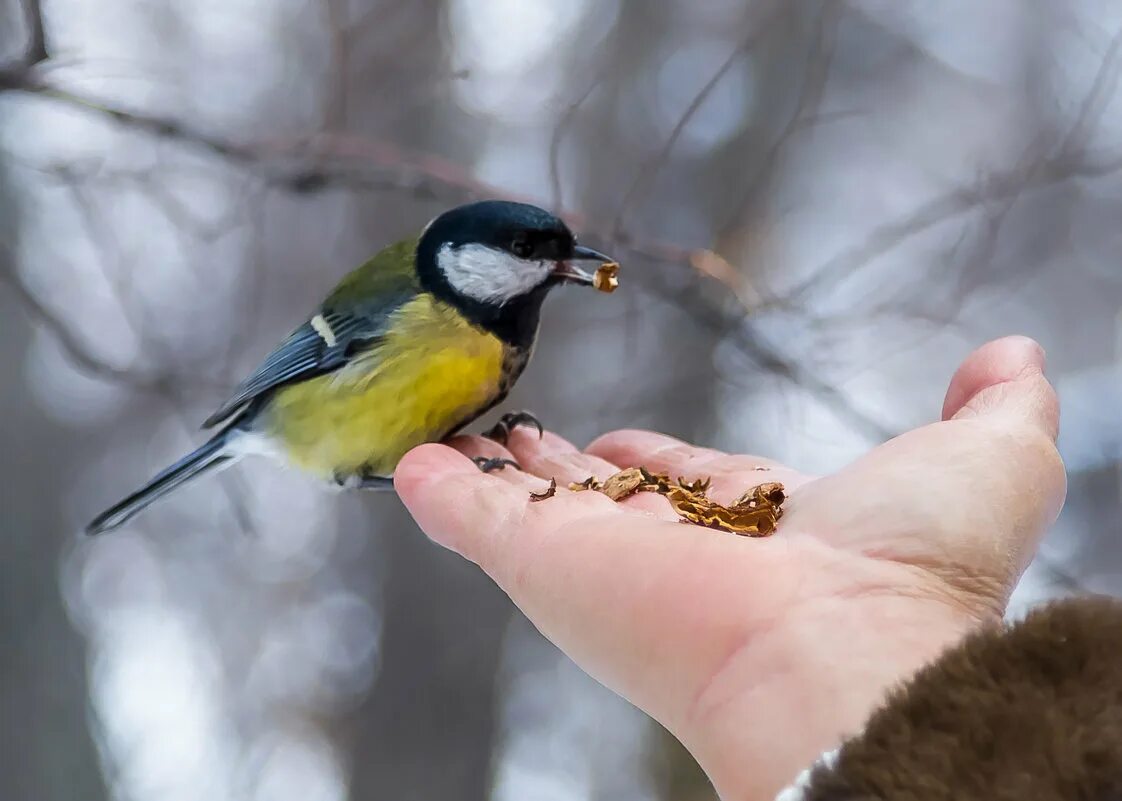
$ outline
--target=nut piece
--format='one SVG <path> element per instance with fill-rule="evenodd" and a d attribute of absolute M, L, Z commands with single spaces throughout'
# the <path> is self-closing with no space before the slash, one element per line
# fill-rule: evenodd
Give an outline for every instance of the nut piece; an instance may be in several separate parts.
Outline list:
<path fill-rule="evenodd" d="M 555 478 L 551 478 L 549 485 L 546 489 L 539 493 L 530 493 L 530 502 L 538 502 L 546 500 L 555 496 L 557 491 L 557 483 Z"/>
<path fill-rule="evenodd" d="M 641 490 L 646 482 L 642 470 L 634 468 L 630 468 L 619 472 L 605 480 L 601 486 L 596 489 L 615 501 L 623 500 Z"/>
<path fill-rule="evenodd" d="M 602 292 L 609 293 L 613 292 L 618 286 L 618 274 L 620 266 L 617 262 L 608 262 L 601 265 L 596 271 L 593 277 L 593 284 L 594 288 Z"/>
<path fill-rule="evenodd" d="M 571 491 L 597 491 L 618 502 L 638 492 L 648 492 L 664 495 L 682 522 L 749 537 L 768 537 L 776 531 L 777 524 L 783 513 L 782 505 L 786 499 L 784 486 L 777 482 L 769 482 L 750 488 L 729 506 L 720 505 L 706 496 L 710 483 L 709 478 L 690 481 L 679 478 L 675 483 L 665 474 L 651 472 L 642 467 L 623 469 L 602 482 L 593 477 L 568 485 Z"/>

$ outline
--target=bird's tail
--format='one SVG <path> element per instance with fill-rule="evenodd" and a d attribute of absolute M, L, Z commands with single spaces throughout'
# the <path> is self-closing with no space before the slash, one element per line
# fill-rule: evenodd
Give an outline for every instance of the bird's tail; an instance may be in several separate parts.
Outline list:
<path fill-rule="evenodd" d="M 161 472 L 138 490 L 94 518 L 86 527 L 86 533 L 90 535 L 98 534 L 118 527 L 156 500 L 196 477 L 236 458 L 225 450 L 230 431 L 227 429 L 219 433 L 200 447 Z"/>

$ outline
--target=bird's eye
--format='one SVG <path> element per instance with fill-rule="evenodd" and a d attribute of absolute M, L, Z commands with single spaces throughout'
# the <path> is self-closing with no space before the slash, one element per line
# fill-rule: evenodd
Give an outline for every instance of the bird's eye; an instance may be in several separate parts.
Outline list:
<path fill-rule="evenodd" d="M 525 259 L 530 257 L 533 252 L 533 245 L 528 241 L 524 239 L 517 239 L 512 242 L 511 248 L 511 252 L 518 257 Z"/>

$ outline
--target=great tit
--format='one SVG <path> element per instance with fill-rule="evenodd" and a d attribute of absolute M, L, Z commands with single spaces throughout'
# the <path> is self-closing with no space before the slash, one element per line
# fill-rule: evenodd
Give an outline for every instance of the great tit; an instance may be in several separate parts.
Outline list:
<path fill-rule="evenodd" d="M 483 201 L 457 207 L 434 218 L 417 237 L 392 244 L 344 278 L 308 320 L 294 330 L 205 422 L 203 428 L 221 427 L 210 440 L 91 521 L 86 533 L 95 534 L 118 527 L 146 506 L 197 476 L 251 454 L 268 455 L 343 487 L 392 488 L 392 473 L 403 455 L 418 444 L 444 440 L 502 401 L 527 365 L 535 344 L 543 300 L 553 287 L 566 283 L 593 285 L 593 276 L 571 264 L 581 260 L 609 262 L 609 257 L 579 244 L 563 220 L 535 206 L 507 201 Z M 504 416 L 501 426 L 536 421 L 526 415 Z M 503 465 L 480 462 L 485 469 Z"/>

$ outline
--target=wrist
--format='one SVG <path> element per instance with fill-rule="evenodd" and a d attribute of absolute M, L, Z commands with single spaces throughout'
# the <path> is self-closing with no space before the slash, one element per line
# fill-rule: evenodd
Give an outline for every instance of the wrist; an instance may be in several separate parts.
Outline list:
<path fill-rule="evenodd" d="M 725 801 L 769 799 L 825 751 L 836 748 L 844 738 L 856 734 L 891 689 L 976 627 L 991 621 L 941 601 L 895 593 L 854 597 L 833 596 L 804 602 L 784 619 L 783 624 L 761 634 L 701 692 L 680 734 Z"/>

